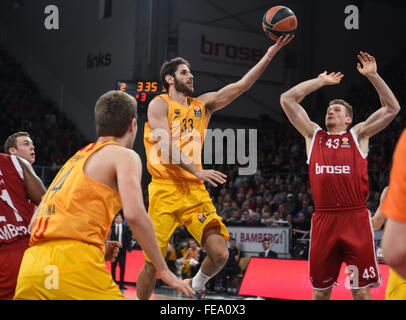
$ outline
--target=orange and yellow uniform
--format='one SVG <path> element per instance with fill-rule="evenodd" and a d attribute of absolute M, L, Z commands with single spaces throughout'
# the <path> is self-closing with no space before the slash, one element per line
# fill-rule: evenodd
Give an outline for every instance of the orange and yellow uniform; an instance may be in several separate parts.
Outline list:
<path fill-rule="evenodd" d="M 208 193 L 202 181 L 182 168 L 175 162 L 166 158 L 162 155 L 157 142 L 158 137 L 170 139 L 179 149 L 183 153 L 191 159 L 193 163 L 202 168 L 201 155 L 205 133 L 207 126 L 205 104 L 197 98 L 188 97 L 189 106 L 185 106 L 171 100 L 168 95 L 164 94 L 157 97 L 165 100 L 168 105 L 168 121 L 171 137 L 163 137 L 162 130 L 152 131 L 148 122 L 144 126 L 144 142 L 147 158 L 147 168 L 153 179 L 148 187 L 149 197 L 149 204 L 148 213 L 154 224 L 158 242 L 163 256 L 166 256 L 168 244 L 173 231 L 180 225 L 184 225 L 195 239 L 201 244 L 204 229 L 207 225 L 220 227 L 221 234 L 228 240 L 229 236 L 228 232 L 217 213 Z M 176 159 L 176 156 L 172 155 L 172 159 Z"/>
<path fill-rule="evenodd" d="M 18 278 L 15 299 L 93 299 L 125 299 L 114 282 L 110 273 L 105 266 L 104 254 L 105 252 L 104 243 L 115 215 L 122 207 L 120 196 L 118 192 L 103 184 L 85 175 L 84 166 L 88 158 L 104 146 L 117 143 L 111 142 L 92 143 L 79 151 L 65 163 L 49 187 L 40 204 L 30 240 L 30 248 L 25 251 Z"/>
<path fill-rule="evenodd" d="M 406 198 L 406 168 L 403 161 L 406 159 L 406 130 L 404 130 L 400 138 L 394 153 L 393 160 L 393 164 L 390 175 L 390 180 L 388 192 L 382 205 L 381 210 L 387 217 L 402 223 L 406 223 L 406 212 L 405 208 Z M 387 285 L 386 294 L 386 300 L 406 300 L 406 279 L 403 278 L 392 269 L 390 269 L 390 274 Z"/>

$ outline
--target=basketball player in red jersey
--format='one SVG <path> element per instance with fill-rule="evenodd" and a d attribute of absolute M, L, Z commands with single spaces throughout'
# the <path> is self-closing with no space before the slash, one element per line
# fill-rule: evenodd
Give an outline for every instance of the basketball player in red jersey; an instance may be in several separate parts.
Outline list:
<path fill-rule="evenodd" d="M 327 85 L 335 85 L 340 83 L 344 75 L 340 73 L 322 73 L 316 78 L 301 83 L 282 94 L 280 100 L 282 107 L 290 121 L 305 138 L 310 180 L 316 210 L 312 219 L 311 239 L 309 260 L 310 276 L 313 286 L 313 299 L 330 299 L 332 287 L 336 282 L 342 262 L 346 262 L 348 267 L 352 272 L 352 294 L 354 299 L 370 299 L 369 287 L 377 287 L 381 281 L 376 258 L 373 232 L 366 204 L 369 188 L 367 166 L 367 159 L 369 139 L 382 130 L 393 120 L 400 110 L 400 105 L 391 90 L 377 72 L 376 60 L 369 53 L 360 52 L 358 58 L 360 62 L 357 66 L 358 71 L 370 81 L 378 93 L 382 107 L 376 111 L 365 121 L 357 124 L 349 130 L 353 118 L 351 105 L 342 100 L 334 100 L 330 102 L 325 118 L 327 132 L 321 129 L 319 125 L 311 121 L 300 103 L 307 95 Z"/>
<path fill-rule="evenodd" d="M 15 155 L 24 159 L 28 161 L 32 165 L 35 161 L 35 148 L 32 140 L 30 137 L 29 133 L 25 132 L 16 132 L 8 137 L 4 145 L 4 152 L 11 155 Z"/>
<path fill-rule="evenodd" d="M 0 300 L 10 300 L 13 298 L 18 274 L 22 258 L 24 251 L 28 248 L 28 244 L 30 235 L 28 227 L 33 215 L 32 204 L 28 199 L 32 200 L 33 203 L 38 204 L 46 190 L 40 179 L 37 176 L 31 166 L 27 161 L 12 155 L 0 153 Z"/>

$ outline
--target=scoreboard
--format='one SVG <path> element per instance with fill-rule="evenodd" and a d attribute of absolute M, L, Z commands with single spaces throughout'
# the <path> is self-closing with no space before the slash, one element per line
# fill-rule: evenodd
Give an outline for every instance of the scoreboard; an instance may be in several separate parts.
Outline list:
<path fill-rule="evenodd" d="M 116 89 L 123 91 L 135 97 L 138 103 L 138 107 L 141 109 L 146 108 L 151 100 L 156 96 L 167 92 L 167 90 L 162 86 L 160 82 L 154 81 L 116 81 Z"/>

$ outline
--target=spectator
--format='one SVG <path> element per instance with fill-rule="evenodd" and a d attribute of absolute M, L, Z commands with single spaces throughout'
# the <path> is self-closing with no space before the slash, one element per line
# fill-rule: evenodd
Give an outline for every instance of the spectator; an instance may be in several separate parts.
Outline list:
<path fill-rule="evenodd" d="M 286 214 L 291 214 L 291 215 L 296 213 L 296 204 L 294 200 L 294 197 L 292 193 L 289 193 L 287 196 L 285 204 Z"/>
<path fill-rule="evenodd" d="M 237 226 L 241 225 L 241 220 L 240 222 L 241 216 L 240 212 L 237 208 L 236 210 L 232 210 L 232 213 L 230 218 L 223 219 L 223 222 L 227 225 L 233 226 Z"/>
<path fill-rule="evenodd" d="M 287 225 L 286 220 L 283 220 L 279 211 L 275 211 L 273 214 L 272 218 L 271 227 L 279 227 L 283 225 Z"/>
<path fill-rule="evenodd" d="M 262 216 L 261 220 L 261 224 L 262 224 L 269 227 L 270 226 L 272 226 L 273 220 L 272 216 L 271 216 L 270 212 L 266 211 L 265 211 Z"/>
<path fill-rule="evenodd" d="M 268 239 L 264 239 L 262 242 L 263 248 L 264 251 L 259 253 L 259 257 L 266 258 L 276 258 L 278 257 L 277 253 L 271 250 L 270 247 L 270 243 Z"/>
<path fill-rule="evenodd" d="M 201 249 L 197 244 L 195 240 L 191 238 L 188 241 L 188 247 L 186 251 L 183 256 L 179 259 L 176 260 L 176 264 L 179 269 L 182 267 L 181 272 L 183 278 L 190 278 L 194 276 L 194 275 L 198 270 L 198 268 L 194 268 L 199 265 L 199 253 Z"/>
<path fill-rule="evenodd" d="M 248 218 L 247 225 L 250 226 L 260 226 L 261 224 L 261 219 L 259 213 L 254 211 L 249 219 Z"/>
<path fill-rule="evenodd" d="M 241 217 L 240 220 L 241 226 L 246 226 L 248 225 L 248 221 L 250 218 L 249 212 L 250 211 L 246 210 L 241 211 L 243 212 Z"/>
<path fill-rule="evenodd" d="M 120 289 L 127 289 L 124 285 L 124 281 L 126 264 L 126 253 L 131 247 L 132 233 L 128 225 L 123 223 L 124 219 L 122 213 L 120 212 L 114 217 L 114 222 L 111 227 L 111 231 L 110 240 L 121 242 L 123 247 L 119 249 L 118 255 L 115 261 L 111 263 L 111 271 L 113 279 L 117 284 L 115 273 L 116 275 L 116 268 L 118 263 L 120 270 L 120 278 L 119 285 Z"/>

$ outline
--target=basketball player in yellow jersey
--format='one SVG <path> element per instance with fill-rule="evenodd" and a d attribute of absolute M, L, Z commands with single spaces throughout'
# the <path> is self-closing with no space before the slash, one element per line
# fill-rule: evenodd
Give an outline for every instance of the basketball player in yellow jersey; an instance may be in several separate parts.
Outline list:
<path fill-rule="evenodd" d="M 140 183 L 142 168 L 139 156 L 132 150 L 137 130 L 136 122 L 137 108 L 136 100 L 128 94 L 118 91 L 109 91 L 97 101 L 95 108 L 96 129 L 99 139 L 76 153 L 60 170 L 44 196 L 36 212 L 31 231 L 30 248 L 25 252 L 18 277 L 15 299 L 92 299 L 124 299 L 105 266 L 105 256 L 110 255 L 105 249 L 105 243 L 115 214 L 122 208 L 126 219 L 137 240 L 149 256 L 161 279 L 169 285 L 188 295 L 194 293 L 187 285 L 170 272 L 160 254 L 152 223 L 145 210 Z"/>
<path fill-rule="evenodd" d="M 187 281 L 198 294 L 204 290 L 205 283 L 222 269 L 228 258 L 228 250 L 226 242 L 230 236 L 217 213 L 202 182 L 207 182 L 214 186 L 227 182 L 224 173 L 213 170 L 203 170 L 201 163 L 201 152 L 206 129 L 213 113 L 223 108 L 249 89 L 261 75 L 277 52 L 284 46 L 290 42 L 293 36 L 281 37 L 271 48 L 269 48 L 263 57 L 242 79 L 223 88 L 217 92 L 207 93 L 195 98 L 190 97 L 194 93 L 193 78 L 189 63 L 182 58 L 176 58 L 164 63 L 161 69 L 161 80 L 168 93 L 157 97 L 151 101 L 148 111 L 148 121 L 145 126 L 144 141 L 147 157 L 147 167 L 152 177 L 149 187 L 149 214 L 154 224 L 159 245 L 163 256 L 165 256 L 172 233 L 180 225 L 184 225 L 191 234 L 206 251 L 207 255 L 195 277 Z M 137 295 L 139 299 L 149 299 L 155 284 L 155 268 L 150 262 L 150 257 L 146 253 L 146 262 L 137 279 Z"/>
<path fill-rule="evenodd" d="M 390 268 L 390 272 L 389 276 L 386 290 L 385 295 L 385 300 L 406 300 L 406 279 L 402 278 L 398 273 L 393 270 L 393 268 Z M 381 210 L 381 206 L 386 196 L 387 191 L 389 187 L 385 187 L 381 195 L 380 201 L 380 205 L 371 220 L 374 230 L 379 230 L 382 226 L 386 219 L 386 217 Z"/>

